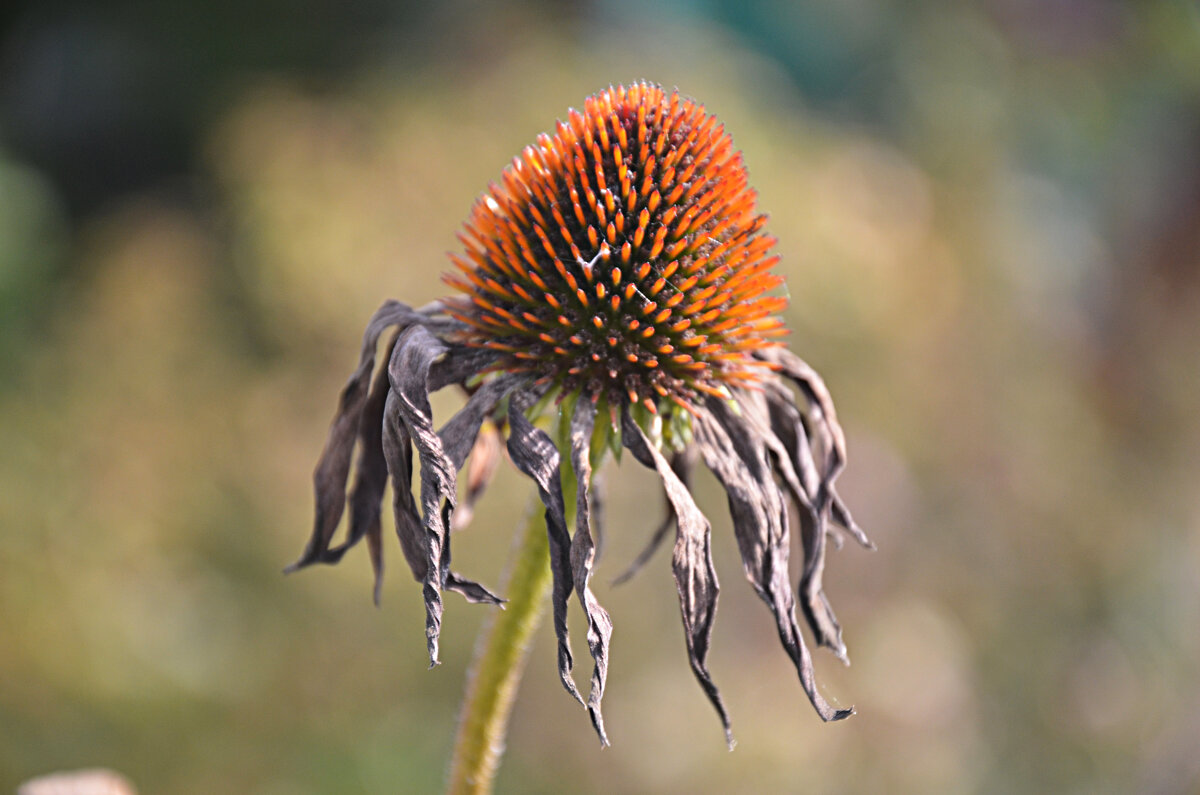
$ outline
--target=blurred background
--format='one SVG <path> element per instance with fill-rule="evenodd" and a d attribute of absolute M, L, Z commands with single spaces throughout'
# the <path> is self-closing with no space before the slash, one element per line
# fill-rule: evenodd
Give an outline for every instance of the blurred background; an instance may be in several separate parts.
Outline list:
<path fill-rule="evenodd" d="M 609 587 L 655 524 L 656 488 L 631 466 L 609 470 L 608 544 L 596 591 L 616 622 L 606 708 L 612 747 L 601 752 L 585 716 L 558 684 L 549 627 L 542 628 L 519 699 L 498 786 L 500 792 L 1061 793 L 1200 791 L 1200 156 L 1200 14 L 1192 0 L 919 0 L 725 0 L 418 3 L 413 0 L 21 3 L 7 5 L 0 28 L 0 790 L 52 770 L 106 765 L 149 793 L 437 792 L 446 767 L 465 670 L 485 609 L 448 596 L 441 667 L 426 671 L 422 601 L 389 533 L 382 609 L 374 609 L 365 548 L 334 567 L 281 576 L 308 538 L 311 472 L 367 318 L 386 297 L 419 304 L 444 294 L 438 278 L 472 201 L 523 146 L 604 85 L 643 78 L 678 87 L 721 118 L 743 152 L 789 278 L 791 346 L 826 376 L 850 439 L 842 493 L 880 549 L 832 551 L 824 580 L 844 626 L 853 667 L 817 651 L 817 671 L 828 697 L 859 712 L 841 724 L 822 725 L 805 700 L 766 612 L 742 577 L 723 498 L 710 478 L 699 481 L 724 586 L 710 662 L 740 740 L 733 754 L 688 668 L 666 551 L 629 585 Z M 460 572 L 497 586 L 532 488 L 506 468 L 454 548 Z M 577 606 L 571 606 L 578 661 L 590 671 Z M 434 405 L 444 419 L 458 400 L 446 393 Z"/>

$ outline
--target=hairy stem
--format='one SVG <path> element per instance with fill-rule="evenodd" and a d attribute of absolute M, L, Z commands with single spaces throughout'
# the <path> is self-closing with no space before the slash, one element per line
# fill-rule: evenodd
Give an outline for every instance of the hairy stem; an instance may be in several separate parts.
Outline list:
<path fill-rule="evenodd" d="M 455 741 L 447 791 L 451 795 L 490 793 L 505 743 L 509 719 L 534 633 L 543 618 L 552 584 L 547 533 L 540 502 L 535 498 L 508 578 L 506 603 L 485 628 L 471 668 Z M 573 523 L 574 501 L 568 501 L 568 526 Z"/>

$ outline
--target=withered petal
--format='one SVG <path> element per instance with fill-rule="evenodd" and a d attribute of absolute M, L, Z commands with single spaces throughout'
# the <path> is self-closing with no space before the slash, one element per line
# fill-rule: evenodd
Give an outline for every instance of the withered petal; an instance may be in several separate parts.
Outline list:
<path fill-rule="evenodd" d="M 436 392 L 450 385 L 461 384 L 481 372 L 498 358 L 496 353 L 490 350 L 458 345 L 439 339 L 445 347 L 446 355 L 433 362 L 429 372 L 427 384 L 429 394 Z"/>
<path fill-rule="evenodd" d="M 458 575 L 450 576 L 450 541 L 447 531 L 450 515 L 456 500 L 456 467 L 443 448 L 442 439 L 433 429 L 432 411 L 428 400 L 430 370 L 435 361 L 447 356 L 449 348 L 423 326 L 411 326 L 398 337 L 388 368 L 394 401 L 389 397 L 389 405 L 398 412 L 412 441 L 416 446 L 421 465 L 420 499 L 424 530 L 426 567 L 423 589 L 426 606 L 426 634 L 431 666 L 438 663 L 438 643 L 443 607 L 440 592 L 442 588 L 458 591 L 472 601 L 499 602 L 497 598 L 481 586 Z"/>
<path fill-rule="evenodd" d="M 373 372 L 379 339 L 388 328 L 398 325 L 402 327 L 421 321 L 422 316 L 406 305 L 390 299 L 373 315 L 364 333 L 359 364 L 348 380 L 341 393 L 338 407 L 328 435 L 326 444 L 313 475 L 316 507 L 313 531 L 301 557 L 284 571 L 291 572 L 317 562 L 337 562 L 341 553 L 328 560 L 329 547 L 346 505 L 346 486 L 354 445 L 359 433 L 363 408 L 368 396 L 368 386 Z"/>
<path fill-rule="evenodd" d="M 793 661 L 803 687 L 815 709 L 824 720 L 837 720 L 852 714 L 853 708 L 837 710 L 830 706 L 817 689 L 811 657 L 805 645 L 795 618 L 794 599 L 788 579 L 788 544 L 787 511 L 770 469 L 766 447 L 724 401 L 712 398 L 694 420 L 694 433 L 703 459 L 726 490 L 734 525 L 734 529 L 746 574 L 758 594 L 774 613 L 781 642 Z"/>
<path fill-rule="evenodd" d="M 452 530 L 460 530 L 466 528 L 473 518 L 476 505 L 495 475 L 502 457 L 502 444 L 500 434 L 492 423 L 482 424 L 471 451 L 467 471 L 467 480 L 466 493 L 453 515 Z"/>
<path fill-rule="evenodd" d="M 825 480 L 816 465 L 802 413 L 794 401 L 791 391 L 777 382 L 765 391 L 772 433 L 782 444 L 788 458 L 803 481 L 801 490 L 790 489 L 799 509 L 800 535 L 804 558 L 797 590 L 805 619 L 818 643 L 831 649 L 843 662 L 848 663 L 846 649 L 841 637 L 841 627 L 823 591 L 823 573 L 827 536 L 832 532 L 829 520 L 832 511 L 835 521 L 843 517 L 848 530 L 851 525 L 854 537 L 870 549 L 874 547 L 853 521 L 829 480 Z M 817 509 L 821 494 L 828 495 L 823 509 Z"/>
<path fill-rule="evenodd" d="M 612 631 L 612 624 L 609 614 L 599 603 L 589 586 L 595 560 L 595 546 L 590 530 L 590 514 L 589 485 L 591 480 L 590 447 L 595 419 L 596 407 L 589 399 L 579 399 L 570 422 L 571 457 L 577 484 L 576 530 L 571 547 L 571 560 L 575 589 L 588 622 L 587 634 L 589 649 L 594 661 L 594 668 L 587 706 L 595 729 L 603 745 L 608 745 L 601 709 L 601 704 L 608 668 L 608 649 Z"/>
<path fill-rule="evenodd" d="M 425 532 L 412 495 L 412 451 L 411 440 L 396 406 L 397 397 L 389 391 L 385 405 L 383 424 L 382 448 L 392 485 L 395 528 L 405 557 L 415 579 L 424 583 L 429 567 L 425 551 Z"/>
<path fill-rule="evenodd" d="M 823 513 L 831 496 L 832 484 L 846 463 L 846 447 L 844 433 L 838 421 L 832 398 L 823 380 L 816 371 L 797 355 L 782 346 L 763 348 L 755 354 L 760 359 L 776 365 L 781 373 L 795 384 L 806 399 L 807 405 L 806 415 L 810 423 L 809 428 L 812 433 L 813 455 L 820 470 L 820 486 L 813 500 L 818 512 Z"/>
<path fill-rule="evenodd" d="M 512 375 L 504 375 L 482 384 L 471 396 L 466 403 L 442 428 L 439 432 L 444 451 L 455 471 L 461 470 L 479 435 L 483 421 L 494 411 L 498 403 L 521 383 L 522 378 Z"/>
<path fill-rule="evenodd" d="M 729 747 L 733 746 L 731 725 L 725 706 L 706 666 L 706 662 L 720 589 L 712 559 L 710 524 L 666 459 L 650 442 L 625 407 L 622 412 L 622 443 L 640 463 L 657 471 L 676 518 L 676 541 L 673 553 L 673 570 L 680 602 L 690 665 L 694 674 L 720 717 Z"/>
<path fill-rule="evenodd" d="M 369 555 L 374 575 L 373 599 L 376 605 L 380 604 L 383 570 L 381 523 L 381 511 L 383 495 L 388 481 L 388 468 L 383 449 L 383 416 L 389 389 L 389 381 L 385 367 L 376 375 L 362 413 L 359 432 L 359 454 L 355 481 L 350 494 L 350 525 L 346 541 L 336 550 L 339 557 L 365 536 L 367 540 Z M 386 350 L 389 359 L 395 340 Z"/>
<path fill-rule="evenodd" d="M 665 515 L 644 548 L 624 571 L 611 582 L 613 586 L 619 585 L 627 581 L 637 574 L 654 555 L 676 520 L 675 514 L 670 502 L 664 494 L 665 505 Z M 696 462 L 696 451 L 694 445 L 689 445 L 682 451 L 673 453 L 669 459 L 671 468 L 690 494 L 692 472 Z"/>
<path fill-rule="evenodd" d="M 557 639 L 557 651 L 559 675 L 565 689 L 579 702 L 586 705 L 571 676 L 573 659 L 569 644 L 567 628 L 567 602 L 573 588 L 570 553 L 571 541 L 567 530 L 559 467 L 560 455 L 556 446 L 547 434 L 534 426 L 522 413 L 534 401 L 529 391 L 517 391 L 510 398 L 508 417 L 510 431 L 506 445 L 511 459 L 520 472 L 535 480 L 545 511 L 553 585 L 552 590 L 553 622 Z"/>
<path fill-rule="evenodd" d="M 598 565 L 605 553 L 607 538 L 605 521 L 607 504 L 605 499 L 606 489 L 606 477 L 603 470 L 593 471 L 591 487 L 589 491 L 590 519 L 590 528 L 595 540 L 595 561 Z"/>
<path fill-rule="evenodd" d="M 870 550 L 875 550 L 876 546 L 854 520 L 849 510 L 836 490 L 831 487 L 831 517 L 834 523 L 846 531 L 863 547 Z"/>

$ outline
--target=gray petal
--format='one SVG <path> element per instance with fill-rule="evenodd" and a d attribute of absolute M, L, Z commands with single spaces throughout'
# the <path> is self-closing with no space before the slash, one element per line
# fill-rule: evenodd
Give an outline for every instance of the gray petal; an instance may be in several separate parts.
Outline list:
<path fill-rule="evenodd" d="M 849 663 L 839 624 L 823 592 L 823 571 L 828 531 L 828 509 L 819 512 L 814 502 L 821 488 L 820 476 L 813 461 L 808 438 L 799 410 L 792 400 L 791 392 L 777 383 L 777 388 L 766 392 L 770 428 L 765 434 L 779 443 L 782 450 L 776 453 L 776 464 L 798 507 L 801 547 L 804 555 L 798 589 L 803 614 L 818 644 L 828 647 L 844 662 Z M 804 482 L 800 483 L 796 475 L 797 471 L 803 473 Z"/>
<path fill-rule="evenodd" d="M 446 455 L 441 438 L 433 429 L 432 413 L 428 398 L 430 370 L 435 361 L 449 354 L 448 346 L 422 326 L 412 326 L 398 337 L 388 369 L 392 392 L 389 404 L 399 415 L 409 436 L 416 447 L 421 464 L 420 500 L 424 531 L 425 575 L 423 579 L 423 591 L 426 604 L 426 635 L 431 664 L 438 663 L 438 642 L 442 612 L 441 587 L 462 592 L 469 600 L 498 603 L 499 599 L 479 585 L 450 572 L 450 541 L 447 533 L 448 521 L 456 499 L 456 469 L 452 460 Z"/>
<path fill-rule="evenodd" d="M 381 526 L 381 505 L 388 478 L 388 470 L 382 444 L 383 418 L 389 386 L 386 370 L 381 370 L 376 376 L 363 410 L 359 433 L 359 453 L 355 482 L 350 494 L 350 526 L 346 541 L 336 551 L 339 557 L 362 537 L 366 536 L 374 577 L 373 599 L 376 605 L 380 603 L 383 569 Z M 388 346 L 389 359 L 392 348 Z"/>
<path fill-rule="evenodd" d="M 595 547 L 590 530 L 590 517 L 589 486 L 591 479 L 590 450 L 596 407 L 587 397 L 579 397 L 570 424 L 571 455 L 577 484 L 576 532 L 572 541 L 570 554 L 575 588 L 588 623 L 588 645 L 594 661 L 594 668 L 587 706 L 594 726 L 603 746 L 608 744 L 601 709 L 601 704 L 607 673 L 609 643 L 612 632 L 612 624 L 608 613 L 599 603 L 590 589 L 589 584 L 595 559 Z"/>
<path fill-rule="evenodd" d="M 613 586 L 619 585 L 629 580 L 639 572 L 655 553 L 676 520 L 674 511 L 669 500 L 667 500 L 665 515 L 647 544 L 625 571 L 612 581 Z M 689 445 L 684 451 L 673 453 L 670 458 L 670 467 L 690 494 L 692 472 L 696 462 L 696 451 L 694 445 Z"/>
<path fill-rule="evenodd" d="M 454 384 L 461 384 L 470 378 L 480 373 L 498 358 L 497 353 L 489 349 L 455 345 L 443 341 L 447 355 L 432 364 L 428 378 L 428 392 L 432 393 Z"/>
<path fill-rule="evenodd" d="M 412 450 L 411 441 L 396 404 L 398 397 L 389 392 L 385 406 L 383 423 L 382 449 L 391 479 L 396 532 L 406 560 L 417 582 L 424 582 L 429 567 L 425 551 L 425 530 L 412 496 Z"/>
<path fill-rule="evenodd" d="M 512 375 L 504 375 L 487 381 L 476 389 L 467 402 L 442 428 L 439 432 L 444 451 L 455 471 L 461 470 L 478 437 L 482 423 L 495 409 L 496 405 L 519 385 L 522 379 Z"/>
<path fill-rule="evenodd" d="M 290 572 L 317 562 L 335 562 L 342 556 L 338 554 L 331 560 L 326 560 L 326 554 L 343 512 L 346 501 L 346 484 L 355 441 L 359 433 L 363 409 L 368 395 L 368 387 L 374 367 L 379 339 L 388 328 L 397 325 L 402 327 L 421 322 L 422 316 L 398 301 L 386 301 L 374 315 L 364 333 L 359 364 L 342 391 L 338 408 L 323 451 L 313 475 L 316 502 L 313 532 L 300 559 L 284 571 Z"/>
<path fill-rule="evenodd" d="M 456 529 L 466 526 L 472 517 L 474 505 L 494 471 L 499 459 L 499 440 L 495 432 L 484 438 L 479 433 L 483 422 L 494 411 L 497 404 L 522 381 L 518 376 L 504 375 L 488 381 L 478 387 L 468 400 L 467 404 L 447 422 L 439 432 L 446 453 L 456 471 L 461 470 L 468 455 L 473 450 L 477 451 L 468 476 L 468 490 L 466 503 L 455 510 L 453 524 Z M 476 443 L 483 438 L 490 439 L 490 447 L 487 441 L 481 450 Z"/>
<path fill-rule="evenodd" d="M 772 476 L 766 446 L 722 400 L 711 399 L 695 419 L 693 428 L 702 457 L 726 490 L 738 543 L 747 577 L 774 614 L 781 643 L 792 659 L 803 687 L 815 709 L 824 720 L 836 720 L 849 716 L 853 709 L 834 710 L 817 690 L 811 657 L 804 643 L 796 622 L 793 597 L 788 580 L 788 538 L 787 513 L 782 496 Z"/>
<path fill-rule="evenodd" d="M 733 744 L 730 721 L 719 692 L 707 670 L 706 661 L 716 609 L 719 587 L 712 560 L 710 524 L 696 505 L 688 490 L 671 468 L 665 457 L 653 446 L 625 408 L 622 412 L 622 443 L 639 462 L 657 471 L 677 519 L 676 541 L 673 554 L 673 569 L 680 601 L 690 664 L 694 674 L 720 717 L 730 748 Z"/>
<path fill-rule="evenodd" d="M 761 349 L 757 354 L 760 359 L 773 363 L 780 368 L 780 372 L 795 383 L 807 401 L 807 414 L 813 434 L 814 456 L 821 470 L 824 491 L 817 503 L 818 510 L 824 510 L 823 500 L 828 499 L 828 487 L 842 470 L 846 460 L 846 450 L 844 434 L 838 421 L 831 396 L 823 380 L 806 362 L 786 348 L 780 346 Z"/>
<path fill-rule="evenodd" d="M 566 524 L 559 466 L 560 455 L 557 448 L 547 434 L 533 426 L 523 413 L 534 400 L 528 391 L 513 393 L 510 401 L 508 419 L 510 430 L 507 447 L 511 460 L 519 470 L 535 481 L 545 510 L 553 585 L 552 593 L 553 621 L 558 644 L 557 651 L 559 675 L 566 690 L 581 703 L 585 703 L 571 676 L 573 661 L 567 634 L 567 603 L 573 587 L 570 554 L 571 543 Z"/>
<path fill-rule="evenodd" d="M 591 488 L 589 493 L 590 515 L 590 528 L 595 540 L 595 559 L 598 564 L 605 554 L 607 536 L 605 528 L 606 508 L 606 477 L 603 470 L 593 471 Z"/>
<path fill-rule="evenodd" d="M 493 478 L 503 457 L 500 433 L 492 423 L 481 426 L 471 451 L 468 464 L 466 494 L 453 514 L 452 530 L 460 530 L 466 528 L 473 518 L 476 505 Z"/>

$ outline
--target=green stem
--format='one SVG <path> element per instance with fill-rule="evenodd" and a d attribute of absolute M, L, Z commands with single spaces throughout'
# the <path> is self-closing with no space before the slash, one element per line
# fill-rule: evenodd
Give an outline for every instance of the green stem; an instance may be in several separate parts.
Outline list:
<path fill-rule="evenodd" d="M 531 509 L 508 580 L 506 605 L 492 619 L 476 652 L 458 725 L 447 790 L 450 795 L 461 795 L 490 793 L 505 743 L 509 719 L 534 633 L 541 621 L 552 584 L 547 533 L 540 502 L 535 500 L 536 508 Z M 572 499 L 567 521 L 573 521 L 574 508 Z"/>

